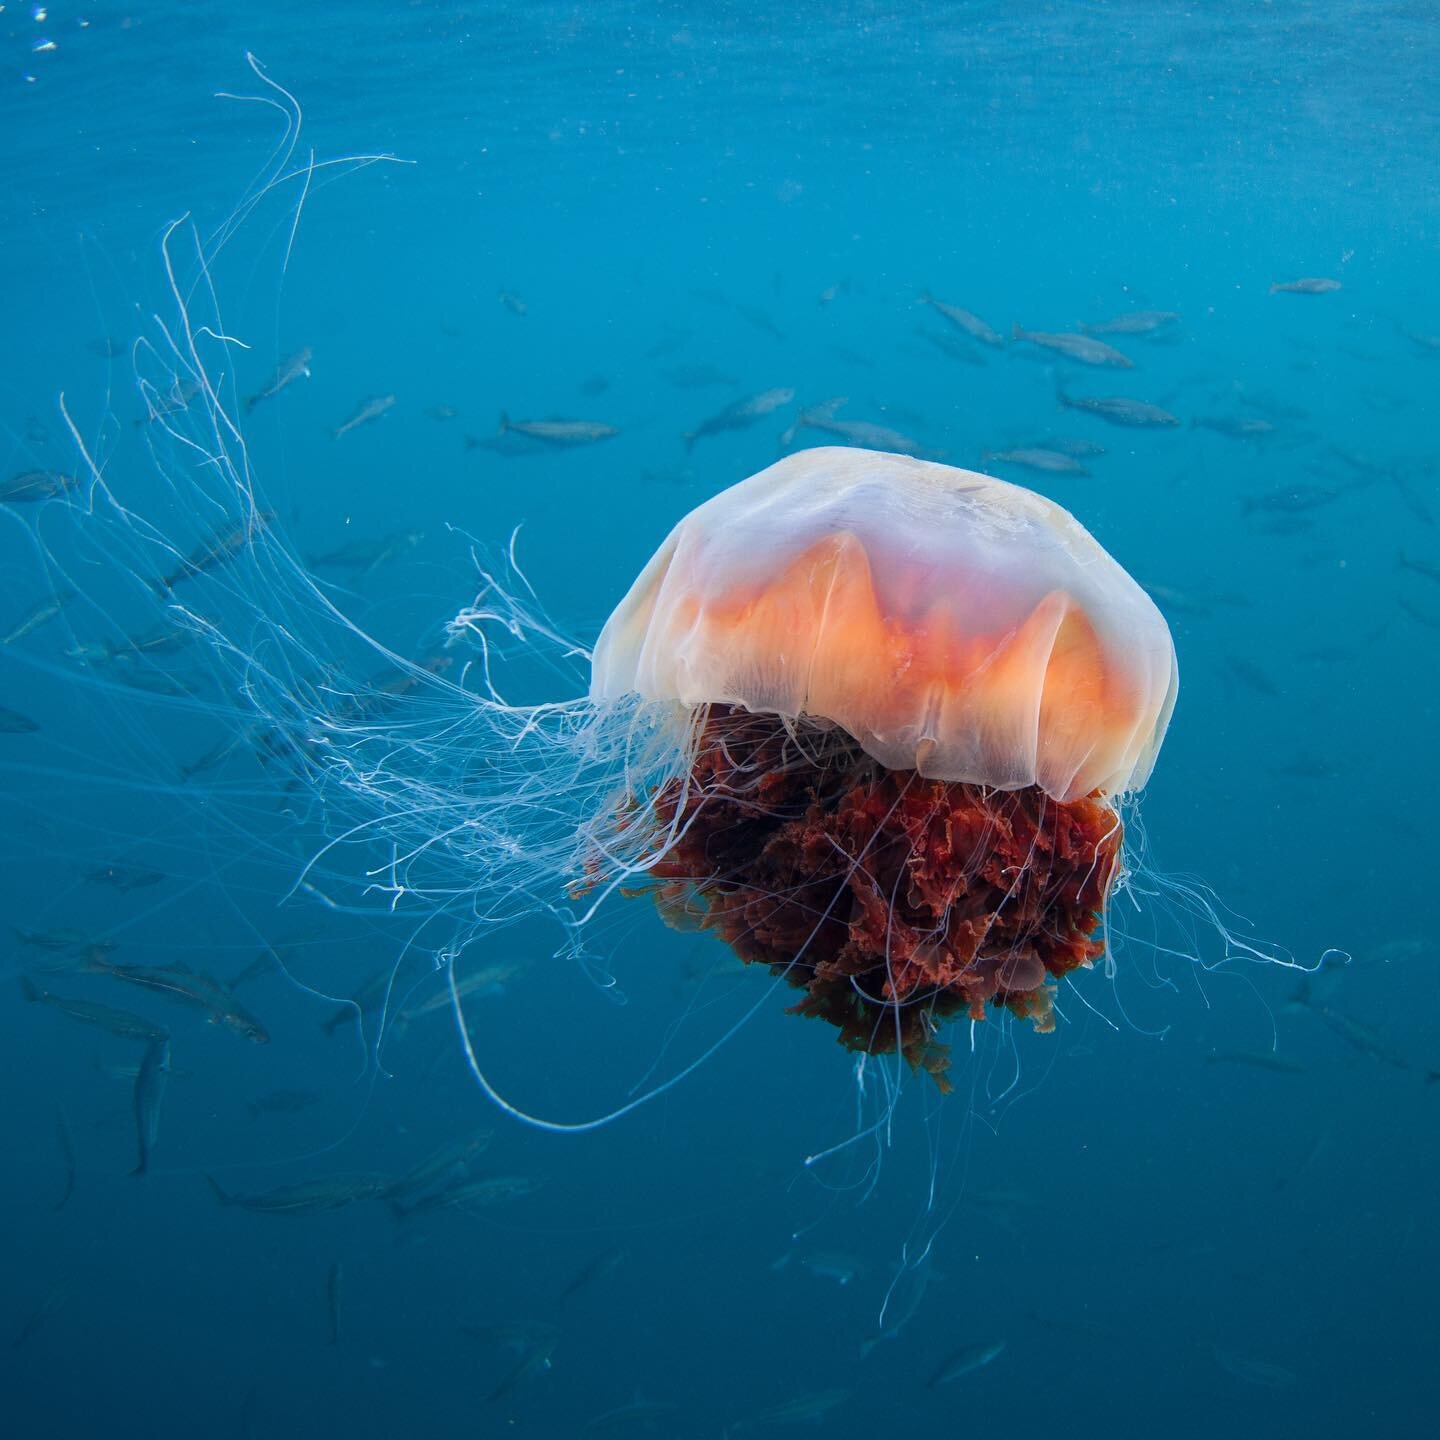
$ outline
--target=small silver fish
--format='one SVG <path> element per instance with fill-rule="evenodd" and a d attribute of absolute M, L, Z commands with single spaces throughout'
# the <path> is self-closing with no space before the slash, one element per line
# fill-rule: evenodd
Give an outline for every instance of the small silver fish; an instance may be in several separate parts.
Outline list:
<path fill-rule="evenodd" d="M 30 1315 L 12 1342 L 12 1348 L 17 1349 L 26 1344 L 47 1320 L 59 1312 L 67 1302 L 73 1290 L 73 1281 L 67 1278 L 54 1286 Z"/>
<path fill-rule="evenodd" d="M 183 580 L 209 571 L 235 558 L 249 545 L 255 533 L 274 517 L 272 513 L 254 515 L 218 529 L 209 537 L 198 545 L 177 569 L 149 583 L 159 599 L 166 600 L 174 586 Z"/>
<path fill-rule="evenodd" d="M 494 992 L 523 970 L 523 963 L 514 960 L 493 962 L 465 972 L 454 984 L 454 994 L 463 999 L 472 995 Z M 440 991 L 415 1004 L 409 1005 L 396 1016 L 397 1021 L 403 1020 L 407 1023 L 442 1010 L 453 1010 L 453 999 L 451 987 L 447 982 Z"/>
<path fill-rule="evenodd" d="M 732 309 L 756 329 L 772 338 L 784 341 L 787 337 L 763 309 L 740 302 L 733 302 Z"/>
<path fill-rule="evenodd" d="M 540 1187 L 540 1181 L 522 1175 L 499 1175 L 461 1181 L 445 1189 L 426 1194 L 406 1206 L 392 1200 L 392 1209 L 398 1219 L 445 1209 L 492 1205 L 531 1194 Z"/>
<path fill-rule="evenodd" d="M 1106 448 L 1096 442 L 1080 438 L 1059 436 L 1046 438 L 1031 443 L 1036 446 L 1057 451 L 1063 454 L 1079 459 L 1099 457 L 1107 453 Z"/>
<path fill-rule="evenodd" d="M 515 1390 L 553 1369 L 553 1356 L 556 1341 L 544 1341 L 526 1351 L 509 1374 L 492 1390 L 488 1397 L 491 1403 L 497 1402 Z"/>
<path fill-rule="evenodd" d="M 1440 616 L 1433 615 L 1416 605 L 1404 596 L 1400 596 L 1397 601 L 1399 608 L 1416 621 L 1430 629 L 1440 631 Z"/>
<path fill-rule="evenodd" d="M 387 1194 L 388 1199 L 399 1199 L 420 1194 L 437 1186 L 463 1177 L 471 1163 L 487 1149 L 494 1137 L 493 1129 L 480 1129 L 438 1148 L 393 1184 Z"/>
<path fill-rule="evenodd" d="M 0 645 L 9 645 L 31 633 L 59 615 L 67 604 L 76 597 L 73 590 L 63 590 L 35 604 L 19 621 L 13 629 L 0 640 Z"/>
<path fill-rule="evenodd" d="M 355 428 L 378 418 L 392 408 L 396 400 L 395 394 L 368 398 L 361 402 L 353 414 L 338 427 L 331 431 L 332 438 L 338 440 Z"/>
<path fill-rule="evenodd" d="M 850 1285 L 862 1272 L 864 1268 L 860 1261 L 851 1255 L 835 1252 L 813 1252 L 799 1257 L 798 1262 L 802 1268 L 817 1279 L 829 1280 L 842 1287 Z"/>
<path fill-rule="evenodd" d="M 23 996 L 28 1002 L 49 1004 L 82 1023 L 94 1025 L 121 1038 L 143 1040 L 150 1043 L 168 1038 L 168 1031 L 126 1011 L 93 1002 L 61 996 L 39 989 L 30 979 L 21 976 L 20 984 Z"/>
<path fill-rule="evenodd" d="M 1326 1005 L 1310 1005 L 1310 1009 L 1335 1033 L 1358 1051 L 1397 1069 L 1410 1069 L 1410 1060 L 1389 1046 L 1384 1037 L 1372 1027 Z"/>
<path fill-rule="evenodd" d="M 136 426 L 188 410 L 190 403 L 200 392 L 200 382 L 188 378 L 182 379 L 176 378 L 163 398 L 147 387 L 142 391 L 147 404 L 147 414 L 144 421 L 137 421 Z"/>
<path fill-rule="evenodd" d="M 1305 484 L 1297 484 L 1270 492 L 1261 496 L 1244 497 L 1242 501 L 1243 514 L 1249 515 L 1258 512 L 1296 514 L 1318 508 L 1334 501 L 1349 487 L 1333 487 Z"/>
<path fill-rule="evenodd" d="M 1246 1357 L 1219 1347 L 1212 1347 L 1212 1352 L 1218 1365 L 1235 1377 L 1260 1388 L 1275 1390 L 1287 1388 L 1295 1384 L 1298 1377 L 1292 1372 L 1275 1364 Z"/>
<path fill-rule="evenodd" d="M 261 1022 L 239 1005 L 227 986 L 209 975 L 192 971 L 183 964 L 161 967 L 113 965 L 98 957 L 87 969 L 156 991 L 203 1010 L 210 1023 L 220 1025 L 257 1044 L 268 1044 L 270 1037 Z"/>
<path fill-rule="evenodd" d="M 676 1403 L 651 1400 L 638 1397 L 633 1401 L 597 1415 L 587 1422 L 584 1431 L 588 1434 L 640 1429 L 653 1433 L 658 1429 L 658 1422 L 678 1414 L 680 1408 Z"/>
<path fill-rule="evenodd" d="M 818 1422 L 849 1399 L 852 1392 L 842 1388 L 802 1394 L 728 1426 L 728 1432 L 732 1434 L 779 1425 Z"/>
<path fill-rule="evenodd" d="M 503 411 L 500 417 L 498 435 L 513 433 L 559 448 L 567 448 L 599 442 L 620 434 L 618 428 L 600 422 L 572 419 L 547 419 L 512 421 Z"/>
<path fill-rule="evenodd" d="M 930 1260 L 932 1240 L 914 1261 L 904 1254 L 888 1288 L 879 1318 L 879 1333 L 861 1342 L 860 1357 L 863 1361 L 881 1343 L 887 1340 L 897 1340 L 920 1308 L 931 1284 L 939 1277 Z"/>
<path fill-rule="evenodd" d="M 40 728 L 39 724 L 29 717 L 19 712 L 4 706 L 0 706 L 0 734 L 24 734 L 37 732 Z"/>
<path fill-rule="evenodd" d="M 1332 278 L 1316 277 L 1303 277 L 1292 281 L 1272 283 L 1268 290 L 1270 294 L 1282 293 L 1308 295 L 1326 294 L 1339 291 L 1342 287 L 1341 282 Z"/>
<path fill-rule="evenodd" d="M 1402 325 L 1397 325 L 1400 334 L 1421 350 L 1430 353 L 1440 353 L 1440 334 L 1435 334 L 1412 330 Z"/>
<path fill-rule="evenodd" d="M 747 428 L 758 420 L 793 401 L 795 393 L 794 388 L 782 387 L 768 390 L 734 401 L 683 436 L 687 450 L 692 449 L 699 440 L 730 431 Z"/>
<path fill-rule="evenodd" d="M 1440 566 L 1423 559 L 1410 558 L 1402 549 L 1399 553 L 1397 564 L 1400 568 L 1412 571 L 1435 583 L 1440 584 Z"/>
<path fill-rule="evenodd" d="M 1030 343 L 1084 364 L 1125 369 L 1133 368 L 1133 362 L 1122 353 L 1103 342 L 1086 335 L 1066 332 L 1030 332 L 1015 324 L 1012 333 L 1015 340 Z"/>
<path fill-rule="evenodd" d="M 1153 334 L 1177 322 L 1181 318 L 1177 312 L 1142 310 L 1119 315 L 1107 321 L 1080 325 L 1081 331 L 1088 335 L 1112 334 L 1143 335 Z"/>
<path fill-rule="evenodd" d="M 932 1388 L 953 1381 L 987 1366 L 995 1361 L 1006 1350 L 1006 1341 L 976 1343 L 965 1346 L 951 1356 L 935 1373 L 929 1383 Z"/>
<path fill-rule="evenodd" d="M 1383 965 L 1408 962 L 1430 955 L 1435 948 L 1434 942 L 1420 937 L 1405 937 L 1383 942 L 1367 950 L 1364 958 L 1370 963 Z"/>
<path fill-rule="evenodd" d="M 1191 428 L 1204 428 L 1233 439 L 1244 440 L 1259 440 L 1273 434 L 1276 427 L 1270 421 L 1256 417 L 1237 417 L 1220 415 L 1196 417 L 1191 420 Z"/>
<path fill-rule="evenodd" d="M 32 503 L 59 496 L 78 486 L 79 480 L 75 476 L 60 472 L 40 470 L 33 470 L 18 473 L 0 484 L 0 503 Z"/>
<path fill-rule="evenodd" d="M 707 363 L 672 367 L 663 373 L 667 381 L 678 388 L 687 389 L 697 389 L 718 386 L 732 386 L 738 383 L 735 378 Z"/>
<path fill-rule="evenodd" d="M 981 457 L 982 463 L 997 461 L 1020 466 L 1038 471 L 1085 476 L 1089 473 L 1076 458 L 1061 452 L 1041 447 L 1021 447 L 1002 451 L 984 451 Z"/>
<path fill-rule="evenodd" d="M 930 306 L 957 328 L 972 338 L 994 347 L 1003 347 L 1004 341 L 1000 334 L 981 318 L 966 309 L 936 299 L 927 290 L 920 295 L 921 302 Z"/>
<path fill-rule="evenodd" d="M 306 346 L 281 361 L 269 383 L 260 391 L 248 397 L 245 403 L 247 412 L 263 401 L 276 395 L 300 378 L 309 378 L 311 374 L 310 363 L 313 353 L 311 347 Z"/>
<path fill-rule="evenodd" d="M 167 1037 L 149 1041 L 137 1074 L 133 1092 L 138 1148 L 138 1164 L 130 1173 L 136 1177 L 147 1173 L 150 1156 L 157 1138 L 161 1102 L 170 1070 L 170 1042 Z"/>
<path fill-rule="evenodd" d="M 21 944 L 46 951 L 55 952 L 76 949 L 86 944 L 90 937 L 85 932 L 69 927 L 43 931 L 31 931 L 12 926 L 12 932 Z"/>
<path fill-rule="evenodd" d="M 1150 403 L 1123 396 L 1099 397 L 1072 397 L 1061 392 L 1058 397 L 1061 406 L 1092 414 L 1113 424 L 1129 428 L 1163 428 L 1178 427 L 1181 422 L 1176 416 Z"/>
<path fill-rule="evenodd" d="M 559 1297 L 562 1302 L 583 1288 L 597 1284 L 618 1271 L 629 1259 L 629 1252 L 625 1250 L 618 1250 L 605 1253 L 593 1260 L 574 1276 L 561 1292 Z"/>
<path fill-rule="evenodd" d="M 406 531 L 391 534 L 375 540 L 357 540 L 331 551 L 309 557 L 312 567 L 326 567 L 352 570 L 364 577 L 388 561 L 404 554 L 424 541 L 424 533 L 420 531 Z"/>
<path fill-rule="evenodd" d="M 870 422 L 835 419 L 836 412 L 847 402 L 847 397 L 836 397 L 817 406 L 802 410 L 798 418 L 782 437 L 781 446 L 789 443 L 800 428 L 810 428 L 835 436 L 849 444 L 867 449 L 926 458 L 939 458 L 940 452 L 928 449 L 912 438 L 896 430 Z"/>
<path fill-rule="evenodd" d="M 328 1035 L 332 1035 L 343 1025 L 353 1020 L 363 1021 L 363 1017 L 378 1008 L 387 998 L 392 988 L 394 972 L 388 965 L 372 974 L 355 992 L 329 1019 L 321 1023 L 321 1029 Z"/>

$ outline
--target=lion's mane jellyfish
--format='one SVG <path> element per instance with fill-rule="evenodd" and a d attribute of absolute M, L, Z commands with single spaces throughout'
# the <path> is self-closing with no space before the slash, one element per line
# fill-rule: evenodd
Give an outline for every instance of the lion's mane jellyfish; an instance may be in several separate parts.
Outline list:
<path fill-rule="evenodd" d="M 646 800 L 642 813 L 666 835 L 648 866 L 654 898 L 668 920 L 714 931 L 745 961 L 767 965 L 804 993 L 794 1011 L 829 1021 L 852 1050 L 899 1054 L 945 1084 L 946 1048 L 935 1041 L 939 1021 L 962 1012 L 978 1021 L 992 1005 L 1051 1029 L 1054 981 L 1103 954 L 1105 905 L 1121 868 L 1121 798 L 1149 777 L 1175 701 L 1178 671 L 1167 623 L 1139 586 L 1064 509 L 1040 496 L 984 475 L 895 455 L 826 447 L 795 454 L 702 504 L 674 529 L 606 624 L 593 655 L 592 699 L 632 695 L 675 706 L 689 737 L 688 763 Z"/>

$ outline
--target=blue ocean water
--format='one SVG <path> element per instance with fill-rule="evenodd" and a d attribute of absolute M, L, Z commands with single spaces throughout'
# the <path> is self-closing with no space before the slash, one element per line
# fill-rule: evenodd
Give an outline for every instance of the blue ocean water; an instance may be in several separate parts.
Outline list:
<path fill-rule="evenodd" d="M 0 765 L 4 852 L 0 1006 L 6 1125 L 0 1349 L 6 1435 L 753 1435 L 964 1426 L 1006 1434 L 1428 1434 L 1434 1417 L 1436 1073 L 1432 850 L 1440 583 L 1435 406 L 1439 27 L 1425 4 L 673 5 L 118 5 L 0 8 L 5 341 L 0 353 Z M 1215 924 L 1142 885 L 1115 912 L 1116 973 L 1079 976 L 1055 1032 L 952 1024 L 956 1092 L 847 1056 L 824 1027 L 783 1013 L 795 995 L 619 896 L 574 955 L 543 905 L 565 906 L 566 879 L 534 861 L 535 898 L 438 865 L 445 898 L 413 893 L 406 845 L 457 814 L 448 803 L 382 824 L 315 779 L 327 756 L 294 722 L 300 695 L 372 730 L 350 779 L 378 794 L 392 773 L 481 788 L 527 750 L 424 748 L 448 701 L 405 662 L 474 686 L 479 647 L 446 649 L 444 629 L 511 544 L 538 611 L 583 648 L 674 522 L 704 499 L 774 461 L 784 428 L 839 396 L 838 411 L 1059 500 L 1156 596 L 1176 636 L 1181 699 L 1141 809 L 1145 870 L 1211 890 Z M 517 705 L 583 693 L 584 655 L 493 625 L 497 682 Z M 1133 368 L 1096 368 L 1012 338 L 1012 327 L 1066 333 L 1144 311 L 1170 316 L 1145 333 L 1104 332 Z M 684 1077 L 612 1125 L 546 1133 L 493 1104 L 467 1063 L 446 980 L 457 925 L 468 1037 L 484 1076 L 526 1114 L 583 1122 Z M 1101 395 L 1148 401 L 1181 423 L 1126 429 L 1061 403 Z M 563 449 L 500 428 L 499 419 L 595 421 L 619 434 Z M 709 416 L 774 387 L 796 398 L 755 423 L 685 444 Z M 976 341 L 920 298 L 927 294 L 981 316 L 1005 343 Z M 238 485 L 266 519 L 218 557 Z M 566 812 L 566 770 L 547 763 L 527 783 Z M 1085 474 L 985 457 L 1042 448 Z M 166 972 L 171 994 L 105 973 L 110 966 Z M 289 356 L 308 373 L 250 406 Z M 39 502 L 12 478 L 76 477 Z M 394 397 L 381 414 L 334 438 L 366 399 Z M 109 1005 L 170 1037 L 122 1036 Z M 491 1179 L 450 1206 L 416 1203 Z"/>

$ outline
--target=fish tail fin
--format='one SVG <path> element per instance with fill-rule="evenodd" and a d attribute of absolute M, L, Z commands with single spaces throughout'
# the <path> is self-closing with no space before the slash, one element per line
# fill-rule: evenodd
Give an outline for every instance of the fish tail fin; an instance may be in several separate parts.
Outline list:
<path fill-rule="evenodd" d="M 481 442 L 474 436 L 467 433 L 463 435 L 463 449 L 467 453 L 480 448 Z"/>
<path fill-rule="evenodd" d="M 19 978 L 19 983 L 22 995 L 25 1000 L 32 1003 L 41 1001 L 45 995 L 28 976 L 22 974 Z"/>
<path fill-rule="evenodd" d="M 693 451 L 694 446 L 698 438 L 696 432 L 685 432 L 682 436 L 685 446 L 687 454 Z"/>
<path fill-rule="evenodd" d="M 1430 1084 L 1440 1082 L 1440 1070 L 1428 1070 L 1426 1074 L 1426 1085 Z"/>
<path fill-rule="evenodd" d="M 244 406 L 247 414 L 252 412 L 258 403 L 260 396 L 253 394 L 245 398 Z"/>
<path fill-rule="evenodd" d="M 213 1176 L 206 1174 L 205 1178 L 217 1200 L 223 1206 L 234 1204 L 234 1197 L 222 1189 Z"/>
<path fill-rule="evenodd" d="M 502 435 L 508 432 L 511 427 L 507 412 L 502 410 L 499 415 L 498 428 L 497 433 Z"/>
<path fill-rule="evenodd" d="M 1028 338 L 1028 334 L 1019 323 L 1012 323 L 1012 339 L 1017 340 L 1024 340 Z"/>
<path fill-rule="evenodd" d="M 144 1177 L 148 1171 L 148 1157 L 142 1156 L 136 1166 L 127 1172 L 130 1177 L 139 1178 Z"/>
<path fill-rule="evenodd" d="M 1279 283 L 1272 283 L 1269 287 L 1268 293 L 1272 295 L 1279 292 L 1282 288 Z"/>

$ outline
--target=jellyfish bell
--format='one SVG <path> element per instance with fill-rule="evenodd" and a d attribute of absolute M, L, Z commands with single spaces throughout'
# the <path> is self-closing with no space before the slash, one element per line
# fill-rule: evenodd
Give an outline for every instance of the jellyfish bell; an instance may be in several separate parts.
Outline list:
<path fill-rule="evenodd" d="M 593 655 L 591 695 L 610 699 L 630 692 L 690 708 L 709 703 L 838 725 L 883 766 L 1008 790 L 1037 785 L 1057 801 L 1134 789 L 1148 779 L 1174 703 L 1178 671 L 1165 619 L 1145 593 L 1065 509 L 1025 489 L 978 473 L 899 455 L 827 446 L 796 453 L 703 503 L 676 526 L 604 627 Z"/>
<path fill-rule="evenodd" d="M 1103 954 L 1103 913 L 1119 869 L 1123 829 L 1117 802 L 1150 776 L 1175 701 L 1178 668 L 1167 624 L 1147 595 L 1081 525 L 1053 501 L 987 476 L 906 456 L 824 447 L 794 454 L 709 500 L 678 523 L 607 622 L 593 654 L 591 698 L 602 702 L 630 695 L 671 707 L 686 731 L 688 768 L 663 786 L 650 811 L 667 836 L 649 867 L 662 912 L 718 932 L 744 961 L 766 963 L 807 994 L 795 1009 L 836 1024 L 844 1045 L 871 1053 L 899 1052 L 939 1077 L 946 1053 L 933 1039 L 940 1019 L 963 1010 L 978 1020 L 992 1003 L 1050 1028 L 1054 980 Z"/>

